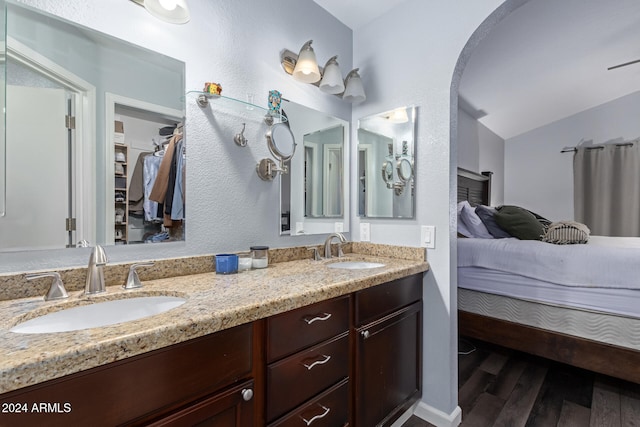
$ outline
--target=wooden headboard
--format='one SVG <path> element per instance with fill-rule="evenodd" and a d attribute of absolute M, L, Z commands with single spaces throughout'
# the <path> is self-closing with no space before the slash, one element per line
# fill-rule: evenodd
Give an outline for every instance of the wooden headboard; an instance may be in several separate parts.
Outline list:
<path fill-rule="evenodd" d="M 467 200 L 472 206 L 481 205 L 479 204 L 490 206 L 491 182 L 491 178 L 492 172 L 485 171 L 480 174 L 464 169 L 458 167 L 457 200 L 459 202 Z"/>

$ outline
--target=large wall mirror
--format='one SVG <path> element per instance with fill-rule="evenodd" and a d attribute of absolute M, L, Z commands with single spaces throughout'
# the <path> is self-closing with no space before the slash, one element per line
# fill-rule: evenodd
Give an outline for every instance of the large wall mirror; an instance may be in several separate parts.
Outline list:
<path fill-rule="evenodd" d="M 359 119 L 358 133 L 358 215 L 362 217 L 379 218 L 414 218 L 415 212 L 415 163 L 415 106 L 403 107 Z"/>
<path fill-rule="evenodd" d="M 184 117 L 185 63 L 20 4 L 12 0 L 6 2 L 6 84 L 1 85 L 6 94 L 6 148 L 0 176 L 6 177 L 3 187 L 4 215 L 0 217 L 0 251 L 14 251 L 74 247 L 79 244 L 132 244 L 184 239 L 184 221 L 184 180 L 178 171 L 169 186 L 176 194 L 153 195 L 161 202 L 153 202 L 150 193 L 157 177 L 153 170 L 166 159 L 184 165 L 186 161 L 185 141 L 180 134 Z"/>
<path fill-rule="evenodd" d="M 347 178 L 349 174 L 347 154 L 349 127 L 348 122 L 329 115 L 292 102 L 285 102 L 282 107 L 288 118 L 289 125 L 298 145 L 294 157 L 290 160 L 289 173 L 281 176 L 281 235 L 299 235 L 331 233 L 337 230 L 348 231 L 348 189 Z"/>

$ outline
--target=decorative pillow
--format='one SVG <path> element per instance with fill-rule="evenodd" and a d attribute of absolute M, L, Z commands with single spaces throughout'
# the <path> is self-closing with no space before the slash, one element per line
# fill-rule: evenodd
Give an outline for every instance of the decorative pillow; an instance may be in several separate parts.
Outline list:
<path fill-rule="evenodd" d="M 498 207 L 494 217 L 498 225 L 512 236 L 522 240 L 540 240 L 545 232 L 545 228 L 532 212 L 520 207 L 507 205 Z"/>
<path fill-rule="evenodd" d="M 471 233 L 472 237 L 479 238 L 485 238 L 492 239 L 493 237 L 489 232 L 478 215 L 475 213 L 475 209 L 467 202 L 462 206 L 461 214 L 460 214 L 462 221 L 466 226 Z"/>
<path fill-rule="evenodd" d="M 587 243 L 590 235 L 590 229 L 584 224 L 573 221 L 560 221 L 551 223 L 547 231 L 543 236 L 542 241 L 555 244 L 583 244 Z"/>
<path fill-rule="evenodd" d="M 497 223 L 494 217 L 495 213 L 497 212 L 495 208 L 487 206 L 482 205 L 478 205 L 475 210 L 475 212 L 480 218 L 483 223 L 486 227 L 490 234 L 495 238 L 508 238 L 513 237 L 500 227 Z"/>

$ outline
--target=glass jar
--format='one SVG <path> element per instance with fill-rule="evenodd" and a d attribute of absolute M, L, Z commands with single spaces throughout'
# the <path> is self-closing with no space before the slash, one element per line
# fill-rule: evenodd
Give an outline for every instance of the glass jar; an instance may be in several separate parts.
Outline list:
<path fill-rule="evenodd" d="M 266 268 L 268 265 L 268 252 L 269 246 L 252 246 L 250 247 L 252 259 L 252 268 L 256 269 L 261 268 Z"/>

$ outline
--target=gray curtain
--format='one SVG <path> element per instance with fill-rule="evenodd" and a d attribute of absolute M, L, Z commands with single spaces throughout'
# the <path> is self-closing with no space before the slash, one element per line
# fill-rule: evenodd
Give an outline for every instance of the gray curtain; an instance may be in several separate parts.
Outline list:
<path fill-rule="evenodd" d="M 636 142 L 632 144 L 608 144 L 595 148 L 579 147 L 574 156 L 574 205 L 576 221 L 586 224 L 594 235 L 615 236 L 640 236 L 640 144 Z"/>

